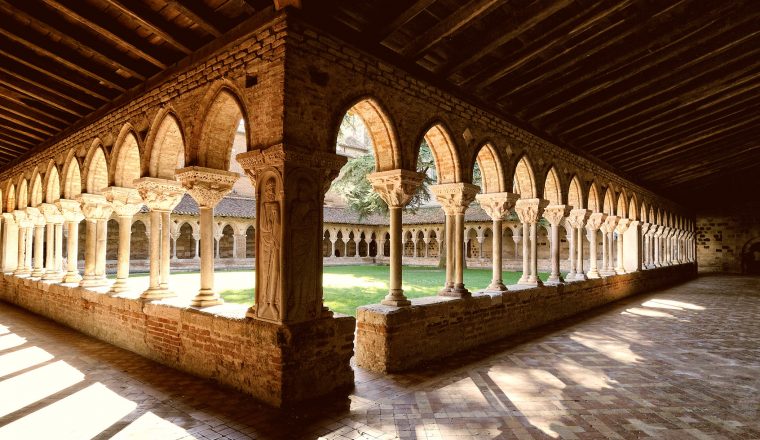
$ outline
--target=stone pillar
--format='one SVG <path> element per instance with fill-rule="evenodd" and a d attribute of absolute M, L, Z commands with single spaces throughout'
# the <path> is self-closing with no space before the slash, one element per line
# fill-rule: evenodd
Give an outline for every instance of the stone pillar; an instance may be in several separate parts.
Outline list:
<path fill-rule="evenodd" d="M 614 233 L 620 218 L 616 216 L 610 215 L 606 217 L 602 231 L 606 234 L 602 237 L 607 239 L 604 242 L 603 251 L 606 255 L 606 258 L 603 258 L 604 264 L 601 273 L 606 276 L 613 275 L 615 274 L 614 265 Z"/>
<path fill-rule="evenodd" d="M 648 253 L 649 241 L 648 232 L 651 224 L 647 222 L 640 222 L 641 230 L 641 249 L 640 268 L 647 268 L 648 264 Z"/>
<path fill-rule="evenodd" d="M 7 274 L 14 273 L 18 266 L 18 250 L 19 228 L 16 218 L 13 213 L 3 213 L 2 216 L 4 227 L 2 228 L 3 240 L 2 271 Z"/>
<path fill-rule="evenodd" d="M 519 218 L 523 225 L 523 248 L 524 252 L 523 259 L 523 274 L 517 284 L 536 286 L 544 285 L 537 274 L 537 251 L 536 226 L 549 202 L 546 200 L 536 198 L 534 199 L 519 199 L 516 203 L 515 210 Z"/>
<path fill-rule="evenodd" d="M 247 238 L 244 232 L 242 234 L 238 233 L 233 236 L 234 244 L 234 254 L 233 252 L 234 257 L 238 259 L 242 259 L 246 257 L 246 240 Z"/>
<path fill-rule="evenodd" d="M 402 255 L 403 251 L 402 236 L 402 221 L 401 210 L 412 198 L 424 179 L 424 174 L 401 169 L 374 173 L 367 176 L 374 189 L 388 205 L 390 217 L 390 289 L 382 304 L 394 306 L 406 306 L 412 303 L 404 296 L 402 288 Z"/>
<path fill-rule="evenodd" d="M 377 245 L 378 243 L 376 257 L 384 257 L 385 232 L 380 232 L 377 236 Z M 333 241 L 333 257 L 334 255 L 335 241 L 334 243 Z"/>
<path fill-rule="evenodd" d="M 336 257 L 336 247 L 337 237 L 333 237 L 331 234 L 329 241 L 330 239 L 331 244 L 331 248 L 330 257 Z"/>
<path fill-rule="evenodd" d="M 78 242 L 79 224 L 84 218 L 79 201 L 64 199 L 59 199 L 55 204 L 62 213 L 67 229 L 67 267 L 66 273 L 63 279 L 63 283 L 79 283 L 82 279 L 78 272 L 78 266 L 77 262 L 78 256 Z"/>
<path fill-rule="evenodd" d="M 31 269 L 26 266 L 28 230 L 31 224 L 27 216 L 26 211 L 20 210 L 14 210 L 15 223 L 18 225 L 17 256 L 17 267 L 13 275 L 20 277 L 25 277 L 31 275 Z"/>
<path fill-rule="evenodd" d="M 456 297 L 467 297 L 471 296 L 470 292 L 466 289 L 463 279 L 464 257 L 464 218 L 465 212 L 470 203 L 475 200 L 475 196 L 480 189 L 478 186 L 466 183 L 449 183 L 430 186 L 431 192 L 435 195 L 436 199 L 441 205 L 446 215 L 453 217 L 453 242 L 450 247 L 452 249 L 454 261 L 453 284 L 451 288 L 444 288 L 438 295 Z M 447 275 L 449 272 L 449 265 L 447 260 Z M 447 287 L 449 283 L 447 279 Z"/>
<path fill-rule="evenodd" d="M 27 250 L 33 250 L 33 264 L 30 276 L 36 278 L 40 278 L 45 275 L 44 266 L 44 247 L 45 219 L 39 208 L 35 207 L 26 208 L 27 213 L 27 217 L 30 223 L 29 235 L 33 236 L 33 242 L 27 243 Z"/>
<path fill-rule="evenodd" d="M 200 211 L 200 226 L 202 247 L 201 252 L 201 271 L 200 290 L 193 299 L 191 305 L 198 307 L 203 307 L 221 304 L 223 301 L 214 288 L 214 265 L 212 241 L 213 229 L 213 209 L 232 189 L 239 177 L 239 173 L 199 167 L 188 167 L 175 172 L 175 178 L 186 188 L 188 193 L 197 201 Z"/>
<path fill-rule="evenodd" d="M 193 258 L 196 260 L 200 260 L 200 234 L 193 233 L 193 235 L 192 236 L 195 242 L 195 254 Z"/>
<path fill-rule="evenodd" d="M 150 284 L 148 289 L 142 293 L 141 298 L 149 300 L 174 296 L 168 287 L 169 265 L 170 213 L 181 200 L 185 190 L 180 183 L 171 180 L 146 177 L 134 180 L 134 182 L 139 194 L 150 210 Z"/>
<path fill-rule="evenodd" d="M 354 257 L 358 259 L 361 255 L 360 254 L 359 247 L 360 249 L 361 236 L 355 230 L 354 233 L 354 240 L 353 238 L 355 245 L 355 253 Z M 415 256 L 417 256 L 416 239 L 414 242 L 415 246 L 414 248 L 415 252 Z"/>
<path fill-rule="evenodd" d="M 485 238 L 483 234 L 484 230 L 480 230 L 476 237 L 476 241 L 478 242 L 479 249 L 478 247 L 478 260 L 481 265 L 484 258 L 484 248 L 483 243 L 484 245 Z M 466 250 L 466 245 L 465 248 Z"/>
<path fill-rule="evenodd" d="M 117 271 L 116 278 L 110 290 L 111 293 L 120 293 L 129 290 L 128 282 L 130 267 L 131 229 L 133 216 L 142 208 L 143 202 L 137 190 L 133 188 L 113 187 L 109 187 L 103 193 L 107 201 L 111 204 L 114 214 L 117 216 L 119 225 L 119 238 Z"/>
<path fill-rule="evenodd" d="M 514 252 L 515 260 L 520 260 L 520 255 L 519 251 L 520 247 L 520 243 L 522 242 L 522 225 L 521 225 L 511 230 L 514 232 L 512 236 L 514 244 Z M 523 268 L 525 269 L 528 267 L 526 266 Z"/>
<path fill-rule="evenodd" d="M 429 257 L 429 248 L 430 238 L 426 236 L 423 238 L 424 246 L 424 257 L 427 258 Z"/>
<path fill-rule="evenodd" d="M 64 274 L 61 267 L 62 251 L 62 226 L 64 219 L 62 213 L 56 205 L 47 203 L 40 204 L 40 209 L 44 217 L 46 224 L 46 239 L 47 243 L 44 280 L 60 281 Z"/>
<path fill-rule="evenodd" d="M 565 281 L 569 281 L 573 279 L 575 275 L 575 258 L 576 253 L 575 248 L 575 236 L 576 238 L 575 230 L 568 222 L 568 218 L 566 218 L 564 223 L 565 233 L 565 238 L 568 243 L 568 274 L 565 278 Z"/>
<path fill-rule="evenodd" d="M 553 284 L 560 284 L 564 283 L 560 270 L 560 251 L 559 226 L 562 221 L 570 212 L 570 207 L 566 205 L 550 205 L 545 208 L 542 216 L 548 220 L 551 226 L 551 273 L 546 283 Z"/>
<path fill-rule="evenodd" d="M 626 218 L 619 219 L 617 224 L 616 231 L 618 233 L 617 244 L 617 263 L 614 271 L 618 274 L 625 274 L 626 272 L 624 265 L 624 234 L 628 228 L 630 224 L 630 220 Z"/>
<path fill-rule="evenodd" d="M 79 198 L 87 227 L 86 234 L 85 273 L 79 286 L 88 287 L 96 287 L 106 285 L 107 281 L 105 275 L 105 265 L 107 238 L 107 222 L 113 210 L 112 206 L 103 195 L 82 193 Z"/>
<path fill-rule="evenodd" d="M 591 212 L 586 209 L 572 209 L 569 214 L 567 220 L 573 231 L 573 242 L 575 253 L 571 252 L 571 259 L 575 259 L 574 271 L 571 269 L 572 280 L 582 281 L 588 279 L 584 271 L 583 238 L 583 230 L 587 220 Z"/>
<path fill-rule="evenodd" d="M 607 215 L 602 213 L 591 213 L 586 222 L 587 238 L 589 242 L 590 253 L 589 260 L 589 269 L 587 273 L 587 278 L 599 278 L 600 276 L 597 259 L 596 236 L 597 232 L 605 221 Z"/>
<path fill-rule="evenodd" d="M 493 237 L 492 250 L 492 280 L 486 290 L 493 292 L 502 292 L 508 290 L 503 283 L 502 272 L 502 226 L 504 218 L 507 216 L 519 198 L 519 195 L 507 192 L 500 193 L 479 194 L 475 196 L 481 207 L 492 220 Z"/>

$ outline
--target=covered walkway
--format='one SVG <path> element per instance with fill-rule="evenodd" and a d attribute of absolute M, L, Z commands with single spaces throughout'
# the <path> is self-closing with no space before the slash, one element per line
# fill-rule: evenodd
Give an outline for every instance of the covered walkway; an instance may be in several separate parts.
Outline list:
<path fill-rule="evenodd" d="M 13 306 L 0 304 L 0 438 L 255 438 L 452 438 L 638 438 L 654 436 L 668 438 L 760 438 L 760 320 L 760 278 L 716 276 L 701 278 L 673 288 L 634 297 L 565 322 L 524 335 L 522 341 L 513 340 L 483 348 L 424 369 L 401 375 L 378 375 L 356 368 L 356 388 L 344 406 L 307 408 L 283 414 L 253 402 L 248 396 L 230 391 L 68 329 Z"/>

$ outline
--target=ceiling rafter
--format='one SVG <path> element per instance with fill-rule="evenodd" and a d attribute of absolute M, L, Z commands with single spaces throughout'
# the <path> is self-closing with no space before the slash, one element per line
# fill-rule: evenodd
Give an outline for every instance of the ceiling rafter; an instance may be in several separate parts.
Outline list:
<path fill-rule="evenodd" d="M 194 44 L 191 42 L 192 38 L 187 33 L 165 21 L 159 14 L 136 2 L 132 2 L 128 3 L 123 0 L 107 0 L 108 4 L 129 17 L 186 55 L 192 53 L 195 48 L 194 46 L 199 46 L 201 42 Z"/>
<path fill-rule="evenodd" d="M 25 116 L 18 115 L 3 109 L 4 108 L 0 107 L 0 118 L 3 118 L 9 121 L 28 128 L 32 129 L 50 136 L 56 133 L 58 131 L 40 124 L 36 121 Z"/>
<path fill-rule="evenodd" d="M 413 4 L 409 5 L 389 23 L 379 28 L 379 30 L 375 33 L 374 38 L 378 41 L 382 41 L 395 32 L 406 23 L 410 21 L 438 0 L 416 0 Z"/>
<path fill-rule="evenodd" d="M 221 36 L 223 26 L 217 21 L 213 19 L 213 12 L 201 2 L 196 0 L 168 0 L 169 5 L 194 22 L 206 32 L 217 38 Z"/>

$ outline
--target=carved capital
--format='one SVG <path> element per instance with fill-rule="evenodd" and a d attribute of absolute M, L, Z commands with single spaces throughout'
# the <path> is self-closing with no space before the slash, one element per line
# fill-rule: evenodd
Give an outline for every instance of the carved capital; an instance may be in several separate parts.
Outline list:
<path fill-rule="evenodd" d="M 59 199 L 55 204 L 61 212 L 63 216 L 65 222 L 69 222 L 78 223 L 82 221 L 84 217 L 82 213 L 80 204 L 77 200 L 63 199 Z"/>
<path fill-rule="evenodd" d="M 239 177 L 238 173 L 208 168 L 192 166 L 184 168 L 175 172 L 175 178 L 186 188 L 188 193 L 193 197 L 200 207 L 214 208 L 232 189 L 233 186 Z"/>
<path fill-rule="evenodd" d="M 608 215 L 605 220 L 604 225 L 607 233 L 608 232 L 614 232 L 620 219 L 620 217 L 612 215 Z"/>
<path fill-rule="evenodd" d="M 543 213 L 543 217 L 547 219 L 552 226 L 558 226 L 562 220 L 564 218 L 568 215 L 571 210 L 568 205 L 550 205 L 545 208 Z"/>
<path fill-rule="evenodd" d="M 501 192 L 499 193 L 477 194 L 476 198 L 481 207 L 492 220 L 503 220 L 514 206 L 516 202 L 521 197 L 517 194 L 506 192 Z"/>
<path fill-rule="evenodd" d="M 660 225 L 653 225 L 653 228 L 652 233 L 655 237 L 659 237 L 663 235 L 664 229 L 664 227 Z"/>
<path fill-rule="evenodd" d="M 120 217 L 131 217 L 140 211 L 144 203 L 137 189 L 111 186 L 105 189 L 102 193 L 106 199 L 111 205 L 114 213 Z"/>
<path fill-rule="evenodd" d="M 103 220 L 107 220 L 110 216 L 113 210 L 111 205 L 102 194 L 95 194 L 83 193 L 78 198 L 81 205 L 84 216 L 88 221 Z"/>
<path fill-rule="evenodd" d="M 444 211 L 447 215 L 464 214 L 467 208 L 475 199 L 476 194 L 481 190 L 478 186 L 466 183 L 449 183 L 430 186 L 431 192 L 435 195 L 436 199 L 441 205 Z"/>
<path fill-rule="evenodd" d="M 186 190 L 179 182 L 171 180 L 147 177 L 136 179 L 134 182 L 140 196 L 150 210 L 163 211 L 172 211 L 180 202 Z"/>
<path fill-rule="evenodd" d="M 367 179 L 380 196 L 386 203 L 390 207 L 403 207 L 407 205 L 414 195 L 424 179 L 424 174 L 412 171 L 399 169 L 381 172 L 377 172 L 367 175 Z"/>
<path fill-rule="evenodd" d="M 44 226 L 46 222 L 45 223 L 45 218 L 42 214 L 39 208 L 35 207 L 26 207 L 27 218 L 30 227 L 33 226 Z"/>
<path fill-rule="evenodd" d="M 46 223 L 53 224 L 58 224 L 63 223 L 64 219 L 62 214 L 59 208 L 55 204 L 47 203 L 43 203 L 39 206 L 41 212 L 45 219 Z"/>
<path fill-rule="evenodd" d="M 586 229 L 589 231 L 594 231 L 599 230 L 602 225 L 605 221 L 607 215 L 603 213 L 594 213 L 590 214 L 586 223 Z"/>
<path fill-rule="evenodd" d="M 620 218 L 618 221 L 615 231 L 622 235 L 631 225 L 631 221 L 628 219 L 624 218 Z"/>
<path fill-rule="evenodd" d="M 521 199 L 516 202 L 515 210 L 521 222 L 529 224 L 537 223 L 542 216 L 544 210 L 550 202 L 547 200 L 535 198 L 533 199 Z"/>
<path fill-rule="evenodd" d="M 591 211 L 587 209 L 572 209 L 568 216 L 567 222 L 571 227 L 576 228 L 583 228 L 588 218 L 591 213 Z"/>
<path fill-rule="evenodd" d="M 648 233 L 651 226 L 651 224 L 647 222 L 642 222 L 641 225 L 641 234 L 644 235 Z"/>
<path fill-rule="evenodd" d="M 32 224 L 28 218 L 26 210 L 14 210 L 13 215 L 16 223 L 18 227 L 23 228 L 30 227 Z"/>
<path fill-rule="evenodd" d="M 3 213 L 2 215 L 4 222 L 8 225 L 16 225 L 16 219 L 13 213 Z"/>

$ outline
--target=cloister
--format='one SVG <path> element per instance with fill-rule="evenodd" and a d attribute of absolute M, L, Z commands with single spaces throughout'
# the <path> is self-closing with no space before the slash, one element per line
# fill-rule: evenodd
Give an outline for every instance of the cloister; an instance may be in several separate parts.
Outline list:
<path fill-rule="evenodd" d="M 18 100 L 17 108 L 0 99 L 0 118 L 12 113 L 17 132 L 0 122 L 0 299 L 174 369 L 214 381 L 276 408 L 343 400 L 369 376 L 384 382 L 458 359 L 623 298 L 694 281 L 704 261 L 727 272 L 737 253 L 751 269 L 756 216 L 737 223 L 699 214 L 711 200 L 677 188 L 691 181 L 713 182 L 712 161 L 731 161 L 714 174 L 738 170 L 736 179 L 752 179 L 757 148 L 746 146 L 717 160 L 707 129 L 687 125 L 712 118 L 702 106 L 673 117 L 680 131 L 672 136 L 660 119 L 699 98 L 707 83 L 657 106 L 638 94 L 649 82 L 616 88 L 616 97 L 587 103 L 584 98 L 617 82 L 612 78 L 567 97 L 566 89 L 605 72 L 601 67 L 556 65 L 561 75 L 546 72 L 547 103 L 541 108 L 520 96 L 545 81 L 527 71 L 518 83 L 499 89 L 502 79 L 564 52 L 542 52 L 561 42 L 574 52 L 596 37 L 589 33 L 626 6 L 587 5 L 570 14 L 574 1 L 532 6 L 507 16 L 523 23 L 480 56 L 454 36 L 470 27 L 495 30 L 484 17 L 509 7 L 495 1 L 474 1 L 457 7 L 430 0 L 389 6 L 396 18 L 370 31 L 362 27 L 383 9 L 373 2 L 351 6 L 332 1 L 324 10 L 305 1 L 173 2 L 164 9 L 97 0 L 112 9 L 89 12 L 56 0 L 44 7 L 68 17 L 60 33 L 84 25 L 119 44 L 93 51 L 93 61 L 122 64 L 116 73 L 80 66 L 65 37 L 52 50 L 12 26 L 0 25 L 0 39 L 35 47 L 29 60 L 0 53 L 30 77 L 10 91 L 48 98 L 53 109 L 47 116 Z M 375 169 L 365 177 L 388 210 L 364 216 L 324 199 L 350 157 L 339 146 L 339 133 L 346 114 L 356 116 L 365 128 Z M 359 306 L 354 317 L 332 312 L 323 302 L 323 270 L 326 265 L 388 265 L 388 293 L 379 303 Z M 651 42 L 651 48 L 681 44 L 680 38 L 697 38 L 686 10 L 647 5 L 636 20 L 664 30 L 678 22 L 680 35 Z M 446 276 L 436 296 L 409 299 L 404 291 L 404 267 L 439 266 Z M 225 304 L 214 281 L 231 268 L 252 270 L 253 303 Z M 497 70 L 503 45 L 547 19 L 565 15 L 563 33 L 530 37 L 521 43 L 531 50 Z M 51 57 L 57 49 L 66 69 L 88 77 L 81 87 L 54 68 L 46 69 L 64 85 L 59 93 L 36 80 L 38 57 Z M 113 12 L 169 45 L 136 51 L 148 40 L 126 44 L 126 20 L 112 28 L 97 21 Z M 744 18 L 758 15 L 756 6 L 713 6 L 734 18 L 735 46 L 757 40 Z M 489 285 L 466 285 L 464 268 L 490 269 Z M 199 286 L 175 285 L 173 272 L 199 270 Z M 587 50 L 589 57 L 644 27 L 643 23 Z M 644 123 L 653 107 L 662 132 L 627 131 Z M 678 93 L 691 79 L 669 77 L 665 67 L 656 74 L 675 82 L 661 89 Z M 36 21 L 26 6 L 9 4 L 0 8 L 30 22 Z M 423 171 L 417 164 L 423 144 L 432 154 L 434 167 Z M 430 204 L 409 206 L 429 178 Z M 740 85 L 749 70 L 734 66 L 731 87 Z M 32 146 L 23 133 L 54 131 Z M 180 38 L 159 31 L 161 20 L 170 20 Z M 139 272 L 149 273 L 147 289 L 129 279 Z M 719 122 L 742 113 L 732 107 L 713 117 Z M 743 57 L 693 70 L 731 67 Z M 519 272 L 516 284 L 505 283 L 504 271 Z M 193 33 L 205 43 L 194 46 L 182 35 Z M 676 189 L 661 192 L 658 183 L 670 180 Z M 557 437 L 578 438 L 552 425 Z M 725 99 L 743 95 L 725 86 Z M 740 199 L 756 199 L 754 185 Z M 599 124 L 614 116 L 615 130 Z M 183 54 L 161 59 L 168 48 Z M 729 130 L 730 120 L 714 132 Z"/>

